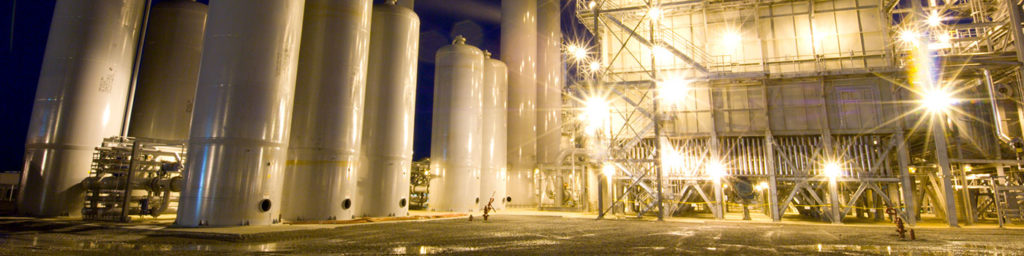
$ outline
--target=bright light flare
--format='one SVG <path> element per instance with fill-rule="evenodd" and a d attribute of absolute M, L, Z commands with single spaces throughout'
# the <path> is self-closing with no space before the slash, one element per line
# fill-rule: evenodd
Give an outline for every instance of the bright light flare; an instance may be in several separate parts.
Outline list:
<path fill-rule="evenodd" d="M 577 61 L 581 61 L 585 60 L 588 56 L 588 53 L 586 47 L 581 46 L 577 45 L 568 45 L 566 51 L 567 49 L 567 53 L 573 60 Z"/>
<path fill-rule="evenodd" d="M 658 99 L 669 107 L 674 108 L 679 107 L 684 103 L 690 89 L 690 81 L 688 80 L 677 77 L 671 77 L 663 81 L 657 83 Z"/>
<path fill-rule="evenodd" d="M 899 38 L 901 42 L 912 44 L 916 43 L 918 39 L 921 35 L 916 31 L 908 29 L 906 29 L 899 32 Z"/>
<path fill-rule="evenodd" d="M 769 184 L 766 182 L 763 181 L 761 182 L 755 186 L 755 189 L 760 190 L 765 190 L 769 188 Z"/>
<path fill-rule="evenodd" d="M 728 30 L 723 32 L 721 40 L 722 40 L 721 45 L 723 45 L 726 49 L 730 50 L 734 50 L 738 48 L 742 45 L 742 41 L 743 39 L 741 34 L 736 30 Z"/>
<path fill-rule="evenodd" d="M 597 61 L 594 61 L 589 64 L 589 69 L 591 72 L 595 72 L 595 73 L 601 70 L 602 66 L 602 64 L 601 63 Z"/>
<path fill-rule="evenodd" d="M 656 59 L 662 59 L 660 60 L 670 59 L 674 56 L 673 55 L 665 46 L 658 45 L 654 47 L 653 47 L 652 51 Z"/>
<path fill-rule="evenodd" d="M 927 17 L 926 20 L 927 25 L 934 27 L 941 25 L 942 25 L 942 21 L 944 20 L 944 17 L 936 11 L 933 10 Z"/>
<path fill-rule="evenodd" d="M 589 9 L 593 9 L 595 8 L 597 4 L 596 1 L 592 0 L 588 2 L 587 5 Z"/>
<path fill-rule="evenodd" d="M 706 164 L 705 169 L 706 174 L 711 178 L 717 180 L 722 178 L 726 176 L 726 172 L 725 167 L 722 163 L 715 161 L 711 161 Z"/>
<path fill-rule="evenodd" d="M 921 104 L 929 113 L 943 113 L 949 110 L 954 105 L 960 101 L 954 97 L 954 94 L 943 88 L 930 88 L 932 89 L 927 89 L 922 92 Z"/>
<path fill-rule="evenodd" d="M 836 162 L 832 161 L 825 163 L 824 167 L 823 168 L 823 174 L 831 180 L 835 180 L 836 179 L 840 176 L 842 175 L 842 168 L 840 164 Z"/>
<path fill-rule="evenodd" d="M 649 8 L 648 12 L 648 16 L 652 19 L 656 20 L 662 18 L 663 14 L 663 10 L 660 8 L 656 6 L 654 7 Z"/>
<path fill-rule="evenodd" d="M 609 163 L 605 163 L 602 167 L 602 174 L 606 177 L 610 178 L 616 174 L 616 169 L 614 165 Z"/>
<path fill-rule="evenodd" d="M 593 134 L 599 130 L 607 123 L 610 116 L 611 107 L 606 99 L 595 97 L 584 100 L 584 108 L 582 116 L 584 121 L 586 122 L 586 132 Z"/>

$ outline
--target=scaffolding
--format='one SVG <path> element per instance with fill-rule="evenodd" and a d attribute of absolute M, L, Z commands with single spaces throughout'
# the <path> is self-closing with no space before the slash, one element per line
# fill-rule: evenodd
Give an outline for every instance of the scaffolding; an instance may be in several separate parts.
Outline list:
<path fill-rule="evenodd" d="M 754 208 L 779 221 L 787 214 L 799 214 L 838 224 L 850 216 L 882 220 L 888 210 L 913 225 L 923 213 L 943 218 L 952 226 L 988 218 L 1009 220 L 997 206 L 1020 205 L 1015 193 L 1024 181 L 1021 172 L 1022 89 L 1021 64 L 1024 60 L 1020 3 L 1010 0 L 913 1 L 909 0 L 739 0 L 735 1 L 613 0 L 576 0 L 576 17 L 590 35 L 566 44 L 566 60 L 575 75 L 566 92 L 565 135 L 573 147 L 563 154 L 576 175 L 572 180 L 582 208 L 599 212 L 600 219 L 608 214 L 643 217 L 708 216 L 722 220 L 726 212 Z"/>

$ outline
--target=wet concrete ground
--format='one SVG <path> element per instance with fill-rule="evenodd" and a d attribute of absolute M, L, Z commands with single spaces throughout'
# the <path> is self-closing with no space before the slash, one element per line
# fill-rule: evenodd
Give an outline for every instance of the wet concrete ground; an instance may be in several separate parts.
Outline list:
<path fill-rule="evenodd" d="M 0 218 L 0 255 L 124 255 L 295 254 L 432 254 L 527 255 L 550 254 L 579 255 L 612 254 L 737 254 L 756 255 L 789 254 L 794 255 L 825 254 L 872 255 L 878 254 L 919 255 L 960 255 L 995 254 L 1024 255 L 1024 229 L 938 228 L 917 228 L 917 241 L 897 241 L 892 227 L 855 225 L 754 223 L 725 221 L 689 222 L 658 222 L 642 220 L 595 220 L 587 218 L 566 218 L 554 216 L 527 216 L 499 215 L 488 222 L 468 221 L 464 218 L 426 221 L 348 225 L 333 228 L 273 233 L 241 239 L 196 237 L 164 230 L 167 224 L 105 224 L 20 218 Z"/>

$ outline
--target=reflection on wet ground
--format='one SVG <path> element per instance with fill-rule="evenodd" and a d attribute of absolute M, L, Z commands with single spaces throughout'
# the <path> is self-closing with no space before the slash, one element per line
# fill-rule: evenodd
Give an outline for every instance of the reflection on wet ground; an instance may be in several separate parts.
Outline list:
<path fill-rule="evenodd" d="M 694 223 L 575 219 L 571 218 L 516 216 L 500 216 L 487 223 L 462 219 L 349 226 L 268 235 L 246 240 L 224 240 L 177 236 L 158 229 L 89 224 L 78 222 L 59 222 L 28 219 L 0 219 L 0 255 L 61 254 L 191 254 L 254 253 L 287 254 L 572 254 L 759 254 L 933 255 L 992 254 L 1024 255 L 1024 229 L 918 229 L 918 241 L 899 241 L 889 227 L 722 222 Z"/>

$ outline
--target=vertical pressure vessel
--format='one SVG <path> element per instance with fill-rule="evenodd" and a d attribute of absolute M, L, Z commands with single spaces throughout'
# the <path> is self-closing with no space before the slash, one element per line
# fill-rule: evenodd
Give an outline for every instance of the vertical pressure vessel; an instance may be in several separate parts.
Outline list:
<path fill-rule="evenodd" d="M 397 6 L 393 0 L 383 4 L 374 5 L 372 14 L 370 44 L 362 141 L 361 145 L 356 216 L 408 216 L 408 202 L 412 154 L 416 88 L 416 67 L 418 54 L 419 30 L 419 18 L 411 9 Z"/>
<path fill-rule="evenodd" d="M 491 54 L 485 50 L 483 97 L 482 138 L 482 152 L 480 185 L 481 209 L 488 204 L 490 199 L 494 197 L 493 207 L 497 209 L 503 209 L 506 198 L 507 168 L 506 142 L 507 126 L 506 122 L 507 96 L 507 68 L 503 62 L 491 58 Z"/>
<path fill-rule="evenodd" d="M 433 178 L 430 185 L 429 208 L 439 211 L 464 212 L 474 212 L 479 204 L 480 198 L 480 171 L 482 158 L 481 129 L 484 71 L 485 60 L 483 52 L 476 47 L 465 44 L 465 37 L 457 36 L 452 44 L 439 49 L 436 54 L 436 62 L 431 149 L 431 171 Z"/>
<path fill-rule="evenodd" d="M 543 167 L 553 168 L 561 164 L 559 159 L 561 136 L 561 119 L 560 115 L 561 105 L 562 72 L 563 68 L 561 54 L 560 2 L 556 0 L 541 0 L 538 7 L 537 78 L 538 133 L 537 152 L 538 164 Z"/>
<path fill-rule="evenodd" d="M 281 192 L 286 156 L 301 34 L 304 0 L 219 0 L 211 2 L 204 42 L 204 51 L 196 98 L 195 112 L 192 119 L 188 153 L 189 158 L 176 221 L 177 225 L 190 227 L 199 226 L 264 225 L 279 222 L 281 203 Z"/>
<path fill-rule="evenodd" d="M 290 140 L 283 195 L 282 214 L 285 220 L 321 220 L 348 219 L 352 217 L 353 198 L 362 126 L 366 70 L 369 49 L 371 0 L 340 1 L 328 0 L 307 0 L 305 10 L 297 79 Z"/>
<path fill-rule="evenodd" d="M 534 171 L 536 167 L 537 138 L 536 124 L 537 120 L 536 103 L 537 97 L 536 74 L 537 36 L 537 0 L 502 0 L 501 32 L 501 59 L 508 65 L 508 139 L 507 143 L 509 164 L 508 191 L 511 201 L 507 205 L 518 206 L 534 206 L 537 202 L 533 179 Z"/>
<path fill-rule="evenodd" d="M 103 138 L 120 134 L 142 17 L 145 4 L 145 0 L 59 0 L 56 4 L 47 43 L 26 141 L 25 167 L 21 179 L 21 192 L 18 196 L 18 210 L 22 215 L 47 216 L 80 215 L 84 190 L 77 186 L 89 174 L 94 148 L 101 144 Z"/>
<path fill-rule="evenodd" d="M 171 0 L 157 3 L 151 9 L 138 76 L 130 122 L 129 136 L 178 141 L 188 140 L 191 118 L 199 72 L 199 68 L 202 52 L 203 37 L 208 9 L 206 5 L 192 0 Z"/>

